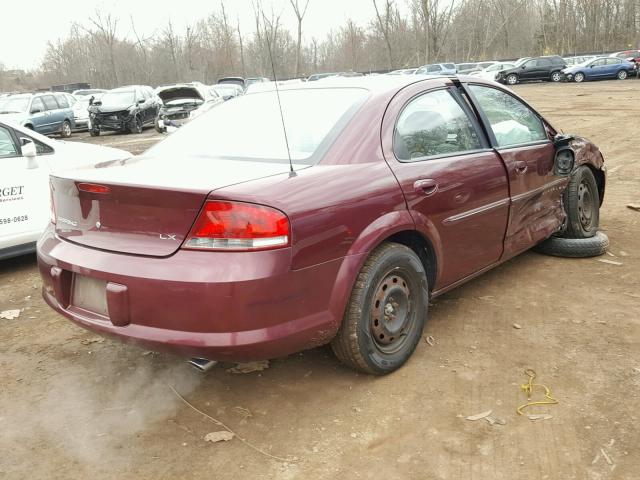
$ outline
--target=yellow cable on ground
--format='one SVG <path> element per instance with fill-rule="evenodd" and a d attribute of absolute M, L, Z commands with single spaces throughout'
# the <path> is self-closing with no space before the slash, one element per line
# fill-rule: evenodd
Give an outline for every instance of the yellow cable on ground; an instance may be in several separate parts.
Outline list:
<path fill-rule="evenodd" d="M 544 405 L 559 404 L 558 400 L 553 397 L 550 390 L 546 385 L 535 383 L 533 382 L 537 375 L 535 371 L 531 369 L 526 369 L 525 373 L 529 378 L 528 383 L 519 385 L 520 387 L 527 395 L 528 402 L 518 407 L 516 412 L 520 415 L 524 415 L 523 409 L 531 406 L 540 405 Z M 545 391 L 545 397 L 549 400 L 531 401 L 532 392 L 534 387 L 542 387 Z"/>

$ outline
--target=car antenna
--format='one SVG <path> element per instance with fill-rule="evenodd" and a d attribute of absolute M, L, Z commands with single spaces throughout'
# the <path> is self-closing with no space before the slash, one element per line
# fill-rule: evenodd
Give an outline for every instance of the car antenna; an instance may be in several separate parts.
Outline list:
<path fill-rule="evenodd" d="M 289 161 L 290 169 L 291 174 L 295 175 L 295 171 L 293 166 L 285 123 L 282 107 L 279 91 L 278 85 L 278 81 L 275 67 L 273 59 L 271 46 L 270 35 L 266 34 L 266 39 L 269 55 L 270 62 L 272 69 L 274 80 L 276 93 L 279 109 L 282 125 L 286 147 Z M 266 19 L 263 12 L 263 20 L 266 31 Z"/>

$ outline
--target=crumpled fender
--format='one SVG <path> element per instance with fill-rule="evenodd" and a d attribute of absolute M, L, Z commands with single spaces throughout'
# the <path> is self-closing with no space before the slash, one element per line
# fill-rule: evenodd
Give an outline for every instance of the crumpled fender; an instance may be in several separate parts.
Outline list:
<path fill-rule="evenodd" d="M 604 171 L 604 159 L 601 152 L 597 146 L 586 138 L 578 136 L 575 136 L 570 145 L 575 155 L 575 160 L 576 166 L 588 164 L 599 170 Z"/>
<path fill-rule="evenodd" d="M 606 167 L 604 162 L 604 158 L 600 150 L 594 143 L 583 137 L 579 136 L 575 136 L 570 145 L 575 155 L 575 168 L 582 165 L 589 165 L 594 171 L 599 188 L 600 204 L 602 205 L 604 198 L 606 183 Z"/>

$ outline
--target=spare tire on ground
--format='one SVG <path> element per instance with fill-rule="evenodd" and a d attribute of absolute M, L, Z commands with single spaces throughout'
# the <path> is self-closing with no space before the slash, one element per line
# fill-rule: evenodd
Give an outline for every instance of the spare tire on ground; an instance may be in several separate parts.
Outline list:
<path fill-rule="evenodd" d="M 587 238 L 569 238 L 551 237 L 534 247 L 534 250 L 540 253 L 555 256 L 577 258 L 592 257 L 604 254 L 609 246 L 609 240 L 607 235 L 599 231 L 593 237 Z"/>

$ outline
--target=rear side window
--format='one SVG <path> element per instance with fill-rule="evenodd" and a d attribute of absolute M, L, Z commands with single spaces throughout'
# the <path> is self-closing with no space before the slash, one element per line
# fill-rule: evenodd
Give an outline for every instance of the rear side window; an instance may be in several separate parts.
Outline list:
<path fill-rule="evenodd" d="M 13 138 L 8 129 L 4 127 L 0 126 L 0 158 L 5 157 L 13 157 L 18 156 L 18 150 Z"/>
<path fill-rule="evenodd" d="M 542 121 L 535 113 L 519 100 L 503 91 L 494 88 L 476 85 L 471 85 L 469 88 L 476 98 L 480 107 L 486 115 L 499 147 L 505 147 L 542 141 L 548 139 L 547 134 Z"/>
<path fill-rule="evenodd" d="M 69 104 L 66 97 L 63 95 L 57 95 L 56 98 L 60 108 L 68 108 L 69 106 Z"/>
<path fill-rule="evenodd" d="M 444 66 L 448 69 L 454 69 L 456 68 L 454 64 L 448 63 L 449 64 L 444 64 Z"/>
<path fill-rule="evenodd" d="M 606 60 L 606 64 L 609 65 L 614 65 L 622 63 L 620 59 L 616 58 L 609 58 Z"/>
<path fill-rule="evenodd" d="M 427 68 L 427 73 L 431 73 L 440 72 L 442 69 L 440 65 L 429 65 Z"/>
<path fill-rule="evenodd" d="M 55 99 L 52 95 L 46 95 L 42 97 L 41 97 L 44 104 L 46 108 L 46 110 L 54 110 L 59 108 L 58 104 Z"/>
<path fill-rule="evenodd" d="M 449 155 L 482 149 L 481 143 L 470 119 L 448 90 L 437 90 L 420 95 L 409 102 L 399 116 L 394 134 L 394 152 L 397 158 L 402 161 L 415 161 L 429 157 Z"/>

